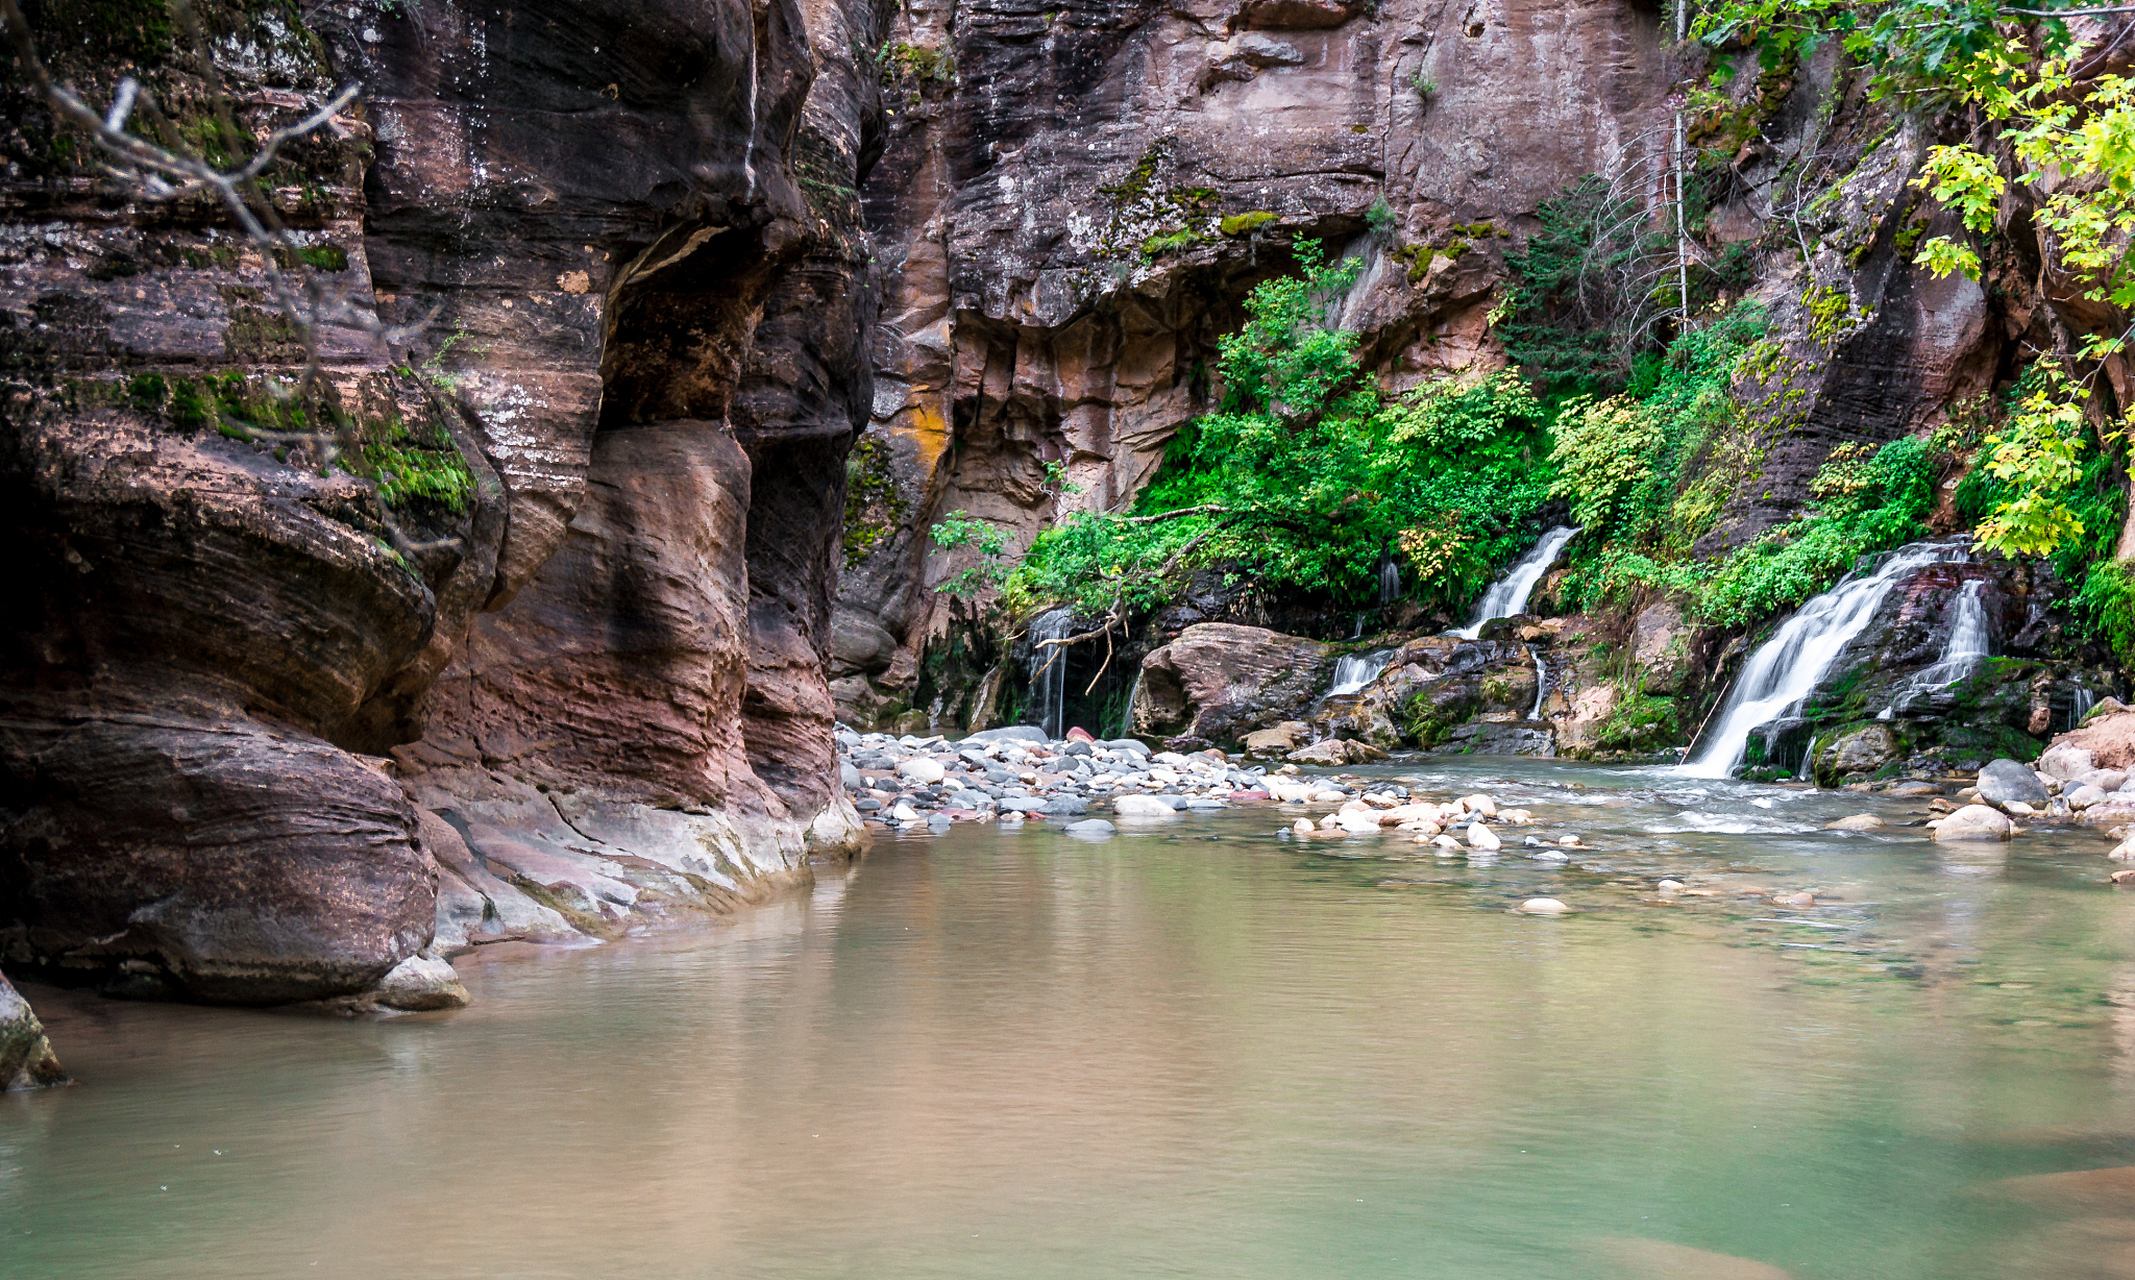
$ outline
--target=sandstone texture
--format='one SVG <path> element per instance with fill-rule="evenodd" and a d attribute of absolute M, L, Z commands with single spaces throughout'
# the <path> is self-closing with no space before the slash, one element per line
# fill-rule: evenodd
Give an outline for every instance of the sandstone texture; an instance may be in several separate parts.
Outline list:
<path fill-rule="evenodd" d="M 236 11 L 211 35 L 241 126 L 263 134 L 353 81 L 365 95 L 329 133 L 290 147 L 271 195 L 323 289 L 414 334 L 397 348 L 330 326 L 319 335 L 328 434 L 304 430 L 272 394 L 304 361 L 295 333 L 264 300 L 274 259 L 200 203 L 135 204 L 48 145 L 50 121 L 11 81 L 10 165 L 0 191 L 0 474 L 21 577 L 0 666 L 0 955 L 45 977 L 133 994 L 251 1003 L 349 998 L 374 989 L 388 1008 L 452 1002 L 439 949 L 611 929 L 629 913 L 725 909 L 808 878 L 810 857 L 850 855 L 865 837 L 836 780 L 826 669 L 847 450 L 873 399 L 865 346 L 876 293 L 857 190 L 880 147 L 880 78 L 860 61 L 882 34 L 868 4 L 439 4 L 309 10 L 309 29 Z M 189 52 L 78 39 L 55 9 L 39 35 L 86 93 L 108 95 L 122 55 L 179 111 L 207 110 Z"/>

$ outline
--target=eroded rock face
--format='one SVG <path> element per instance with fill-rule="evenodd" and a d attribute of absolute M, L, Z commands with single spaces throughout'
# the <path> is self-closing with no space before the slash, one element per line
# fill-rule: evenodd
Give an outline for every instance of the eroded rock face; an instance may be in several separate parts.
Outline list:
<path fill-rule="evenodd" d="M 1330 680 L 1334 658 L 1331 645 L 1257 628 L 1223 624 L 1197 624 L 1144 659 L 1140 684 L 1132 709 L 1136 734 L 1169 738 L 1181 749 L 1233 742 L 1256 729 L 1299 717 L 1319 696 Z"/>
<path fill-rule="evenodd" d="M 846 447 L 870 397 L 860 346 L 874 299 L 854 189 L 872 159 L 877 80 L 854 62 L 879 36 L 867 4 L 619 3 L 330 11 L 226 67 L 245 122 L 265 129 L 351 78 L 368 92 L 335 141 L 291 148 L 308 182 L 283 212 L 352 301 L 397 322 L 437 315 L 413 351 L 385 351 L 338 330 L 325 334 L 326 377 L 357 438 L 337 459 L 216 430 L 270 411 L 255 391 L 301 356 L 258 302 L 266 260 L 204 212 L 165 220 L 100 201 L 70 175 L 17 165 L 0 242 L 0 364 L 29 388 L 0 406 L 0 479 L 23 586 L 0 670 L 0 942 L 11 961 L 137 993 L 253 1003 L 349 996 L 399 972 L 394 991 L 449 988 L 419 957 L 443 920 L 449 940 L 561 936 L 648 895 L 715 909 L 806 878 L 806 854 L 851 850 L 858 826 L 830 777 L 827 616 Z M 366 447 L 404 440 L 466 467 L 452 500 L 385 500 L 357 476 Z M 578 899 L 544 886 L 624 885 Z M 587 862 L 605 857 L 627 871 L 601 880 Z M 545 838 L 577 862 L 543 861 Z"/>
<path fill-rule="evenodd" d="M 1249 0 L 1165 7 L 1090 0 L 1041 13 L 984 1 L 904 10 L 889 71 L 903 100 L 866 199 L 889 275 L 873 353 L 877 372 L 869 476 L 885 496 L 860 511 L 860 547 L 840 586 L 840 611 L 871 622 L 899 646 L 892 658 L 856 655 L 840 705 L 860 720 L 919 680 L 918 650 L 948 623 L 933 586 L 966 567 L 966 554 L 934 550 L 923 533 L 941 513 L 960 509 L 1005 528 L 1013 550 L 1070 510 L 1116 510 L 1145 484 L 1177 429 L 1211 407 L 1216 340 L 1243 320 L 1238 304 L 1255 282 L 1292 267 L 1286 244 L 1299 234 L 1363 256 L 1363 275 L 1339 319 L 1366 334 L 1367 358 L 1398 387 L 1432 373 L 1502 364 L 1485 318 L 1504 275 L 1501 253 L 1541 202 L 1584 174 L 1618 170 L 1656 120 L 1674 76 L 1651 11 L 1616 1 L 1565 6 L 1522 0 L 1485 13 L 1433 0 Z M 1367 213 L 1383 197 L 1393 227 L 1365 237 Z"/>

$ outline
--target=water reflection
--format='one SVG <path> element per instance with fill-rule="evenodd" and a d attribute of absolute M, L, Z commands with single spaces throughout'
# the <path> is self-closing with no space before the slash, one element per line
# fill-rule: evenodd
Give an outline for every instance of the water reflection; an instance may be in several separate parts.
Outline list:
<path fill-rule="evenodd" d="M 464 966 L 476 1008 L 379 1024 L 39 997 L 81 1089 L 0 1100 L 0 1276 L 1445 1276 L 2119 1276 L 2135 1208 L 2090 1184 L 2011 1181 L 2135 1165 L 2130 897 L 2102 887 L 2104 838 L 2076 832 L 1952 854 L 1908 828 L 1826 833 L 1821 824 L 1864 808 L 1897 823 L 1915 817 L 1901 802 L 1707 782 L 1655 788 L 1652 775 L 1555 763 L 1433 763 L 1383 770 L 1463 793 L 1484 787 L 1589 845 L 1552 865 L 1511 842 L 1494 857 L 1376 837 L 1290 839 L 1271 809 L 1181 818 L 1081 844 L 1043 823 L 891 840 L 848 876 L 719 930 L 653 936 L 584 951 L 490 950 Z M 1535 895 L 1575 907 L 1559 920 L 1510 912 Z M 1724 830 L 1685 814 L 1784 828 Z"/>

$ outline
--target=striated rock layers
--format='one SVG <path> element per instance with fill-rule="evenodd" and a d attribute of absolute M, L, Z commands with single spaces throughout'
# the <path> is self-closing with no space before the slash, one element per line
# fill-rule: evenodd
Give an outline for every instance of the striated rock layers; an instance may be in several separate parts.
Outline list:
<path fill-rule="evenodd" d="M 872 426 L 861 444 L 839 601 L 838 699 L 858 722 L 914 705 L 951 721 L 960 708 L 933 704 L 919 656 L 952 619 L 933 587 L 966 567 L 970 552 L 933 549 L 924 532 L 941 513 L 963 509 L 1004 529 L 1014 550 L 1068 511 L 1118 509 L 1150 478 L 1176 430 L 1213 405 L 1216 340 L 1243 320 L 1238 304 L 1255 282 L 1289 268 L 1291 239 L 1316 236 L 1367 261 L 1340 319 L 1365 334 L 1367 360 L 1397 387 L 1437 373 L 1504 363 L 1486 319 L 1504 284 L 1503 251 L 1535 224 L 1535 207 L 1586 173 L 1617 173 L 1646 155 L 1676 73 L 1652 11 L 1621 0 L 1467 6 L 1436 0 L 1195 0 L 1170 6 L 1079 0 L 1043 12 L 982 0 L 951 6 L 927 0 L 902 12 L 884 72 L 899 96 L 885 156 L 865 194 L 889 274 L 873 347 L 877 377 Z"/>
<path fill-rule="evenodd" d="M 210 34 L 241 125 L 259 135 L 354 80 L 366 94 L 330 137 L 292 147 L 268 192 L 324 287 L 422 334 L 402 351 L 332 327 L 321 332 L 333 445 L 271 393 L 304 356 L 267 297 L 269 259 L 205 205 L 135 203 L 97 179 L 13 81 L 0 243 L 0 480 L 20 584 L 0 663 L 0 959 L 130 994 L 266 1003 L 348 996 L 393 975 L 386 1004 L 423 1008 L 450 977 L 416 961 L 432 946 L 608 929 L 634 911 L 724 908 L 807 877 L 809 856 L 853 852 L 861 829 L 835 781 L 824 665 L 847 448 L 871 398 L 862 347 L 874 295 L 855 191 L 878 146 L 878 81 L 855 57 L 881 38 L 868 5 L 597 3 L 369 5 L 317 12 L 314 31 L 239 13 Z M 199 65 L 158 29 L 90 31 L 59 10 L 38 21 L 58 69 L 96 98 L 123 59 L 179 114 L 205 112 Z"/>

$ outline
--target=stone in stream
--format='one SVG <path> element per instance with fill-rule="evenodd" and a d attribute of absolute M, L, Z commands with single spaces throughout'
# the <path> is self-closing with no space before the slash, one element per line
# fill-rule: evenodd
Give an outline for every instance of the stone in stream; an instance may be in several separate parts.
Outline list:
<path fill-rule="evenodd" d="M 2043 806 L 2051 799 L 2047 791 L 2030 767 L 2010 759 L 2001 758 L 1991 761 L 1979 771 L 1977 778 L 1978 795 L 1983 802 L 1998 805 L 2017 802 Z"/>
<path fill-rule="evenodd" d="M 1308 817 L 1300 817 L 1293 825 L 1292 830 L 1300 834 L 1309 834 L 1316 829 L 1314 821 Z"/>
<path fill-rule="evenodd" d="M 1118 797 L 1112 803 L 1115 814 L 1124 817 L 1173 817 L 1177 811 L 1167 802 L 1155 796 L 1131 794 Z M 1309 819 L 1299 820 L 1309 823 Z"/>
<path fill-rule="evenodd" d="M 2012 824 L 2004 814 L 1985 805 L 1973 804 L 1964 807 L 1941 819 L 1934 829 L 1936 843 L 1948 843 L 1966 841 L 2006 841 L 2012 839 Z"/>
<path fill-rule="evenodd" d="M 1883 827 L 1887 824 L 1877 815 L 1863 813 L 1841 818 L 1825 825 L 1825 830 L 1852 831 L 1871 830 Z"/>
<path fill-rule="evenodd" d="M 2135 860 L 2135 837 L 2124 840 L 2113 848 L 2107 855 L 2110 860 L 2121 861 L 2128 861 Z"/>
<path fill-rule="evenodd" d="M 969 734 L 962 741 L 966 743 L 988 744 L 993 743 L 1008 743 L 1038 745 L 1045 745 L 1049 740 L 1043 729 L 1036 726 L 1019 725 L 985 730 Z"/>
<path fill-rule="evenodd" d="M 366 1003 L 380 1008 L 406 1012 L 420 1012 L 464 1007 L 471 1003 L 471 998 L 452 965 L 437 955 L 425 953 L 406 959 L 385 975 L 374 989 L 360 998 Z"/>
<path fill-rule="evenodd" d="M 1345 810 L 1336 815 L 1336 822 L 1344 830 L 1353 834 L 1372 834 L 1378 832 L 1379 824 L 1376 814 L 1363 810 Z"/>
<path fill-rule="evenodd" d="M 1482 822 L 1471 822 L 1466 830 L 1467 843 L 1478 850 L 1495 851 L 1502 847 L 1501 839 Z"/>
<path fill-rule="evenodd" d="M 2107 792 L 2092 784 L 2080 784 L 2064 793 L 2063 799 L 2071 810 L 2080 811 L 2104 802 L 2107 798 Z"/>
<path fill-rule="evenodd" d="M 4 977 L 0 974 L 0 1091 L 31 1089 L 67 1083 L 68 1078 L 53 1052 L 40 1022 L 29 1005 Z"/>
<path fill-rule="evenodd" d="M 1544 915 L 1560 915 L 1569 912 L 1570 908 L 1560 900 L 1546 897 L 1529 898 L 1520 905 L 1519 910 L 1525 913 Z"/>
<path fill-rule="evenodd" d="M 1091 818 L 1069 824 L 1064 829 L 1069 836 L 1087 840 L 1098 840 L 1110 838 L 1117 830 L 1112 823 L 1100 818 Z"/>
<path fill-rule="evenodd" d="M 946 769 L 942 763 L 929 757 L 916 756 L 900 761 L 897 766 L 897 772 L 902 776 L 924 784 L 940 783 L 946 777 Z"/>
<path fill-rule="evenodd" d="M 1545 849 L 1529 855 L 1533 860 L 1546 863 L 1563 863 L 1568 861 L 1568 855 L 1558 851 Z"/>

